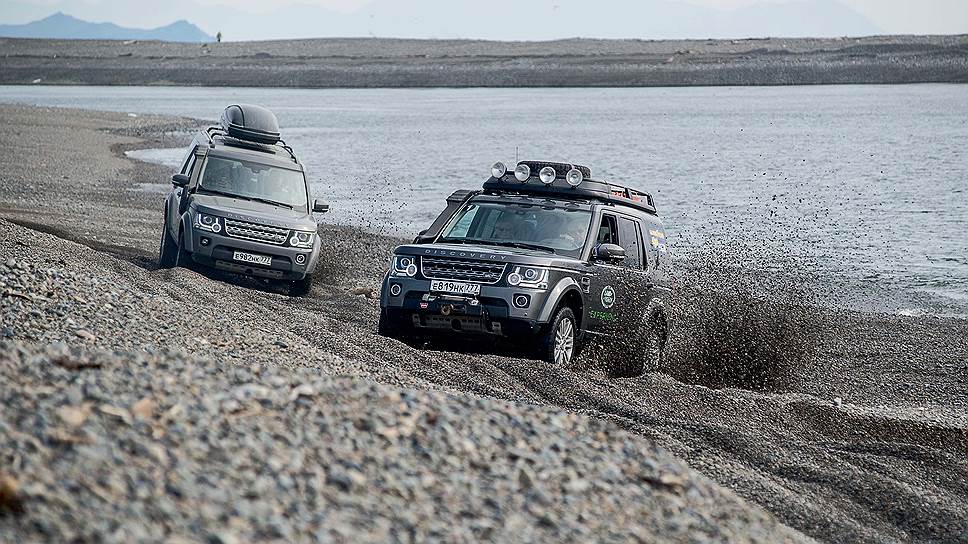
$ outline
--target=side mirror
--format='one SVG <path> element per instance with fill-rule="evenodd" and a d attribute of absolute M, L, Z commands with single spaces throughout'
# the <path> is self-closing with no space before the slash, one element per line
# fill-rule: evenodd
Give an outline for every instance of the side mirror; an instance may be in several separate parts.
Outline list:
<path fill-rule="evenodd" d="M 315 213 L 325 213 L 329 211 L 329 204 L 321 200 L 318 199 L 314 201 L 312 211 Z"/>
<path fill-rule="evenodd" d="M 597 251 L 595 256 L 596 260 L 604 261 L 612 263 L 621 262 L 626 258 L 626 252 L 624 248 L 618 245 L 606 243 L 598 246 Z"/>
<path fill-rule="evenodd" d="M 173 185 L 177 187 L 181 187 L 182 188 L 187 187 L 190 182 L 190 177 L 187 175 L 178 173 L 172 176 L 171 180 Z"/>

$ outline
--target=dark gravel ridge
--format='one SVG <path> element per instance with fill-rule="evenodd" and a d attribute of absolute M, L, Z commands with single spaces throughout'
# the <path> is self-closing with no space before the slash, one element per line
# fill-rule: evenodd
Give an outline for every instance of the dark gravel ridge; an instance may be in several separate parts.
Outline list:
<path fill-rule="evenodd" d="M 512 425 L 531 426 L 534 411 L 577 420 L 590 428 L 607 420 L 633 435 L 610 431 L 597 464 L 638 464 L 613 448 L 628 439 L 651 451 L 654 443 L 756 506 L 738 518 L 751 524 L 724 539 L 756 538 L 759 507 L 769 511 L 765 527 L 776 520 L 819 540 L 862 542 L 918 541 L 959 543 L 968 532 L 968 374 L 968 321 L 874 315 L 809 308 L 823 328 L 816 349 L 782 390 L 766 392 L 687 385 L 660 372 L 629 380 L 610 380 L 592 369 L 558 368 L 494 353 L 463 353 L 414 348 L 375 336 L 376 300 L 351 294 L 347 288 L 376 288 L 395 240 L 346 227 L 321 226 L 329 257 L 309 298 L 293 299 L 262 284 L 182 270 L 154 270 L 161 196 L 140 183 L 164 184 L 168 174 L 157 167 L 118 159 L 117 151 L 147 138 L 156 143 L 153 126 L 190 128 L 194 121 L 0 105 L 0 120 L 13 130 L 0 136 L 0 161 L 0 219 L 0 235 L 0 333 L 10 350 L 25 349 L 38 368 L 21 372 L 21 355 L 9 356 L 14 385 L 0 394 L 33 398 L 33 412 L 50 413 L 66 402 L 82 406 L 88 397 L 65 397 L 71 379 L 100 379 L 91 407 L 94 429 L 119 417 L 100 412 L 103 403 L 130 411 L 146 396 L 161 404 L 167 375 L 181 385 L 181 373 L 150 370 L 155 365 L 200 369 L 196 391 L 170 390 L 175 399 L 225 395 L 246 382 L 231 377 L 253 369 L 290 380 L 275 393 L 281 396 L 307 381 L 324 389 L 336 378 L 343 388 L 376 387 L 378 396 L 398 392 L 435 399 L 435 404 L 485 403 L 487 411 L 521 411 Z M 50 447 L 48 434 L 63 423 L 33 428 L 14 402 L 5 402 L 0 421 L 22 441 Z M 118 351 L 101 368 L 60 372 L 47 346 L 60 343 L 85 350 L 69 360 L 85 361 L 96 350 Z M 55 481 L 29 451 L 10 450 L 9 466 L 31 467 L 16 476 L 28 492 L 31 480 Z M 189 432 L 190 438 L 251 435 L 233 423 Z M 539 540 L 578 539 L 581 531 L 564 520 L 555 532 L 533 532 Z M 271 402 L 262 408 L 289 434 L 302 427 Z M 485 442 L 490 429 L 461 427 L 456 434 Z M 205 463 L 190 469 L 193 478 L 216 488 Z M 264 534 L 265 525 L 241 524 L 242 541 Z M 13 152 L 27 147 L 24 141 L 42 145 L 43 160 Z M 10 516 L 0 519 L 0 529 L 35 530 Z M 599 451 L 598 437 L 577 432 L 569 441 L 589 440 L 587 452 Z M 568 494 L 548 494 L 553 508 L 571 508 Z M 680 348 L 668 362 L 670 374 L 688 359 Z M 71 497 L 80 491 L 55 486 L 41 491 Z M 30 512 L 44 496 L 26 495 L 23 506 Z M 556 519 L 592 523 L 569 515 L 585 507 L 579 504 Z M 679 330 L 677 340 L 689 346 L 695 331 Z M 264 451 L 254 447 L 231 450 L 241 458 Z M 233 513 L 223 511 L 215 517 L 226 528 Z M 513 468 L 491 466 L 490 470 L 517 477 Z M 431 495 L 408 506 L 437 505 Z M 601 527 L 591 537 L 620 537 Z M 288 492 L 275 490 L 275 501 L 289 501 Z M 196 516 L 179 510 L 177 525 Z M 514 533 L 498 533 L 495 540 L 517 540 Z M 758 326 L 769 327 L 770 313 L 761 314 Z M 40 517 L 57 526 L 53 509 Z M 69 475 L 76 467 L 68 463 L 55 466 Z M 326 403 L 300 399 L 324 412 Z M 306 530 L 300 521 L 285 526 L 294 531 Z M 691 534 L 699 539 L 717 535 L 699 530 Z M 127 464 L 106 473 L 127 474 Z M 456 490 L 444 485 L 440 493 L 452 496 Z M 646 541 L 673 534 L 656 531 Z M 526 525 L 541 522 L 525 513 Z M 113 449 L 114 434 L 103 435 Z M 382 497 L 368 507 L 383 508 Z M 184 353 L 164 352 L 175 345 Z M 116 392 L 122 400 L 107 401 Z"/>
<path fill-rule="evenodd" d="M 880 36 L 835 39 L 781 38 L 730 40 L 606 40 L 576 39 L 541 42 L 496 42 L 473 40 L 329 39 L 193 44 L 80 40 L 0 39 L 0 84 L 179 85 L 204 86 L 313 87 L 455 87 L 780 85 L 876 83 L 968 82 L 968 35 L 948 36 Z"/>

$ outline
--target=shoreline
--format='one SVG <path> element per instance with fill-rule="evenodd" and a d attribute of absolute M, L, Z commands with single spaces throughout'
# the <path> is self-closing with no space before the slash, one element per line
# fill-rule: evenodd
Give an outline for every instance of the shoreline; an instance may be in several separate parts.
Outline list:
<path fill-rule="evenodd" d="M 874 36 L 858 38 L 772 38 L 729 40 L 607 40 L 575 39 L 546 42 L 491 42 L 476 40 L 409 40 L 374 38 L 293 40 L 189 44 L 88 40 L 0 39 L 6 54 L 0 58 L 0 84 L 9 84 L 108 85 L 153 85 L 313 88 L 456 88 L 765 86 L 843 84 L 968 83 L 968 35 L 943 36 Z"/>
<path fill-rule="evenodd" d="M 0 280 L 13 295 L 0 297 L 0 372 L 5 382 L 0 435 L 20 457 L 8 467 L 19 478 L 24 515 L 0 516 L 3 532 L 38 539 L 37 526 L 59 537 L 150 539 L 176 535 L 229 535 L 244 540 L 309 538 L 320 525 L 335 534 L 367 534 L 385 542 L 400 525 L 428 538 L 460 534 L 469 539 L 626 540 L 642 533 L 646 540 L 829 541 L 882 539 L 955 540 L 968 530 L 968 520 L 957 518 L 968 464 L 968 390 L 963 373 L 968 321 L 816 310 L 825 328 L 802 338 L 818 343 L 812 358 L 802 359 L 790 387 L 775 392 L 711 387 L 673 377 L 686 356 L 674 350 L 664 371 L 629 380 L 607 380 L 592 368 L 557 368 L 492 352 L 459 352 L 433 346 L 419 350 L 375 335 L 376 300 L 347 292 L 352 287 L 377 288 L 395 240 L 345 227 L 322 225 L 326 262 L 310 297 L 294 300 L 256 282 L 154 267 L 162 197 L 136 190 L 138 182 L 166 179 L 168 170 L 118 155 L 194 128 L 195 120 L 0 104 L 0 118 L 11 130 L 0 134 L 0 148 L 10 150 L 27 140 L 35 154 L 0 152 Z M 771 309 L 745 308 L 763 312 L 760 328 L 769 329 Z M 118 481 L 163 483 L 147 487 L 114 485 Z M 683 325 L 680 346 L 696 339 Z M 71 519 L 90 520 L 82 535 Z M 478 501 L 488 495 L 498 509 Z"/>

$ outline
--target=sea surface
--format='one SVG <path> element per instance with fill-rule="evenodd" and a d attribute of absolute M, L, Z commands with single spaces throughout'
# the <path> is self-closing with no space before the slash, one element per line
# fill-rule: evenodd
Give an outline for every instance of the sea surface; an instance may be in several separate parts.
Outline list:
<path fill-rule="evenodd" d="M 906 85 L 896 86 L 730 87 L 706 88 L 334 90 L 223 88 L 0 86 L 0 101 L 127 112 L 168 114 L 214 120 L 229 102 L 257 103 L 271 108 L 280 119 L 283 135 L 307 167 L 315 196 L 333 204 L 324 221 L 359 226 L 375 232 L 410 236 L 429 224 L 453 189 L 479 187 L 495 160 L 513 164 L 516 158 L 559 160 L 589 165 L 594 176 L 651 191 L 668 228 L 672 250 L 687 263 L 702 260 L 753 270 L 806 272 L 832 296 L 843 298 L 848 306 L 915 314 L 968 315 L 968 85 Z M 176 164 L 182 149 L 136 152 L 135 157 L 167 164 Z M 164 191 L 168 180 L 140 180 L 148 186 Z"/>

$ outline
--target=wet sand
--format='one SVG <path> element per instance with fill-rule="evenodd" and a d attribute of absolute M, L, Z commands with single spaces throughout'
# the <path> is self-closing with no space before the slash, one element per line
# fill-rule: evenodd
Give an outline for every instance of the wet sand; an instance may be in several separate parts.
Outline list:
<path fill-rule="evenodd" d="M 298 300 L 253 281 L 155 267 L 163 194 L 144 190 L 142 183 L 166 184 L 168 171 L 122 158 L 123 149 L 184 144 L 194 120 L 0 105 L 0 120 L 11 130 L 0 133 L 0 252 L 5 294 L 0 300 L 5 395 L 0 438 L 17 446 L 3 459 L 18 480 L 21 513 L 0 517 L 0 529 L 28 537 L 77 535 L 69 519 L 89 519 L 98 531 L 118 520 L 127 531 L 183 533 L 195 523 L 210 531 L 236 531 L 243 540 L 270 538 L 263 511 L 307 504 L 311 483 L 322 480 L 311 504 L 337 513 L 330 526 L 382 537 L 381 527 L 408 526 L 440 531 L 440 519 L 455 533 L 506 540 L 522 533 L 477 533 L 487 524 L 521 528 L 536 539 L 703 540 L 961 541 L 968 530 L 968 321 L 844 312 L 809 306 L 809 325 L 786 337 L 770 332 L 782 306 L 736 305 L 749 315 L 736 322 L 769 339 L 757 362 L 766 368 L 789 353 L 789 341 L 811 346 L 788 361 L 779 387 L 766 388 L 741 381 L 720 390 L 675 379 L 716 383 L 689 375 L 690 348 L 707 331 L 730 332 L 714 322 L 682 322 L 663 372 L 614 381 L 592 368 L 560 368 L 494 353 L 417 349 L 376 335 L 377 300 L 349 293 L 348 288 L 377 287 L 395 240 L 347 227 L 321 226 L 327 257 L 310 297 Z M 401 421 L 396 408 L 374 410 L 373 421 L 354 424 L 351 411 L 327 411 L 336 394 L 307 394 L 305 409 L 323 412 L 312 429 L 346 428 L 336 454 L 311 461 L 326 474 L 286 469 L 259 437 L 283 428 L 296 432 L 307 424 L 287 399 L 305 382 L 313 392 L 345 388 L 361 399 L 357 413 L 406 392 L 421 415 L 434 404 L 449 414 L 448 446 L 428 457 L 419 453 L 434 425 Z M 392 486 L 379 476 L 382 465 L 404 488 L 447 465 L 443 479 L 418 491 L 397 517 L 401 503 L 380 499 Z M 327 522 L 295 509 L 278 520 L 282 537 L 304 537 Z M 172 486 L 123 485 L 181 466 Z M 133 414 L 138 400 L 150 397 L 157 406 L 145 426 Z M 337 431 L 325 431 L 285 451 L 310 452 Z M 393 436 L 391 449 L 368 441 L 383 426 Z M 449 503 L 493 493 L 496 506 Z M 522 436 L 499 437 L 492 426 L 531 429 Z M 244 473 L 225 473 L 233 457 L 251 460 Z M 77 476 L 91 462 L 98 468 L 93 482 Z M 92 411 L 79 426 L 77 412 L 87 403 Z M 195 408 L 161 418 L 181 404 Z M 638 509 L 649 495 L 652 515 Z M 239 511 L 240 488 L 250 509 Z M 100 348 L 116 355 L 91 355 Z"/>
<path fill-rule="evenodd" d="M 497 42 L 466 40 L 328 39 L 202 44 L 76 40 L 0 39 L 0 84 L 251 86 L 256 87 L 453 87 L 775 85 L 954 82 L 968 82 L 968 35 L 948 36 L 883 36 L 827 39 L 781 38 L 730 40 L 609 40 L 575 39 L 544 42 Z"/>

